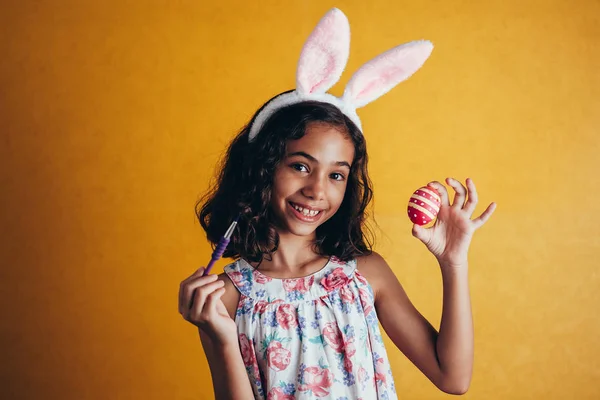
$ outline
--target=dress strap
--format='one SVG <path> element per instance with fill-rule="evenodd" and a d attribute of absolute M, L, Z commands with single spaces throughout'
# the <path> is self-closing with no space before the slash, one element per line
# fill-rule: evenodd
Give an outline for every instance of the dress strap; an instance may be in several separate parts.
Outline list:
<path fill-rule="evenodd" d="M 224 271 L 230 279 L 239 292 L 243 295 L 248 297 L 251 295 L 253 286 L 253 277 L 252 270 L 246 267 L 242 261 L 243 260 L 239 259 L 234 262 L 225 266 Z"/>

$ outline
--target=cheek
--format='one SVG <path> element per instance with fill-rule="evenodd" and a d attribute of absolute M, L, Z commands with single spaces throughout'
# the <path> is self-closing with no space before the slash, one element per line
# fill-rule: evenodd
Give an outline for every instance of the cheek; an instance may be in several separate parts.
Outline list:
<path fill-rule="evenodd" d="M 273 185 L 273 193 L 275 193 L 280 197 L 287 197 L 299 191 L 306 183 L 304 179 L 300 177 L 292 171 L 286 171 L 284 170 L 275 175 Z"/>
<path fill-rule="evenodd" d="M 332 191 L 330 199 L 331 205 L 333 207 L 337 210 L 340 206 L 343 201 L 346 191 L 346 185 L 339 185 L 339 187 L 337 187 Z"/>
<path fill-rule="evenodd" d="M 283 172 L 279 172 L 277 173 L 276 173 L 273 179 L 272 192 L 273 196 L 276 197 L 284 196 L 287 190 L 288 185 L 289 187 L 288 180 Z"/>
<path fill-rule="evenodd" d="M 283 181 L 278 184 L 273 186 L 273 194 L 277 202 L 285 201 L 285 198 L 289 196 L 291 189 L 290 185 L 291 186 L 289 182 Z"/>

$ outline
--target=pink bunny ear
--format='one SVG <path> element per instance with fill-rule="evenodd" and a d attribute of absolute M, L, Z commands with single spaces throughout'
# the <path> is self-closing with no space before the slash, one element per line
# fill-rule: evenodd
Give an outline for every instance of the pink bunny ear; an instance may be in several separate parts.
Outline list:
<path fill-rule="evenodd" d="M 298 64 L 296 80 L 296 91 L 302 95 L 317 93 L 324 93 L 334 85 L 340 78 L 348 59 L 350 42 L 350 31 L 348 19 L 339 9 L 333 8 L 320 21 L 307 40 L 302 50 Z"/>
<path fill-rule="evenodd" d="M 433 49 L 432 43 L 428 41 L 422 40 L 407 43 L 396 47 L 380 55 L 363 65 L 352 77 L 346 87 L 343 97 L 345 102 L 353 104 L 357 109 L 379 98 L 401 82 L 407 79 L 421 67 L 430 55 Z"/>

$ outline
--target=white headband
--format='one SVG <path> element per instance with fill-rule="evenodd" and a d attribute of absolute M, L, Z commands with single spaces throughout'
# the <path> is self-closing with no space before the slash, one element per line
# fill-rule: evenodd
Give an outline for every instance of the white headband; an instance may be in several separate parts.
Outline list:
<path fill-rule="evenodd" d="M 431 42 L 424 40 L 410 42 L 393 48 L 364 64 L 352 77 L 346 87 L 342 97 L 334 96 L 326 92 L 339 80 L 348 60 L 350 43 L 350 29 L 347 17 L 338 8 L 332 8 L 319 22 L 307 40 L 302 50 L 297 68 L 296 79 L 296 90 L 282 94 L 266 104 L 253 121 L 249 134 L 249 142 L 253 141 L 264 124 L 275 111 L 284 107 L 304 101 L 316 101 L 328 103 L 337 107 L 362 130 L 362 124 L 355 110 L 377 99 L 419 70 L 434 49 Z"/>

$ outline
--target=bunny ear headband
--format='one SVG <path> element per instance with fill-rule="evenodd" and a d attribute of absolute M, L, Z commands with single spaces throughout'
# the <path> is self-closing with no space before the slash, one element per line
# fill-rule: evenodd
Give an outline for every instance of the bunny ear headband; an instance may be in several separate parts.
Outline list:
<path fill-rule="evenodd" d="M 249 142 L 253 141 L 264 124 L 275 111 L 287 106 L 309 100 L 329 103 L 337 107 L 356 124 L 362 132 L 362 124 L 355 110 L 377 99 L 401 82 L 407 79 L 423 65 L 433 50 L 432 43 L 424 40 L 411 42 L 392 48 L 363 65 L 352 77 L 346 87 L 342 97 L 336 97 L 326 92 L 339 80 L 348 60 L 350 43 L 350 31 L 348 19 L 339 9 L 333 8 L 320 21 L 307 40 L 302 50 L 297 68 L 296 79 L 296 90 L 280 95 L 264 106 L 254 120 L 249 133 Z"/>

